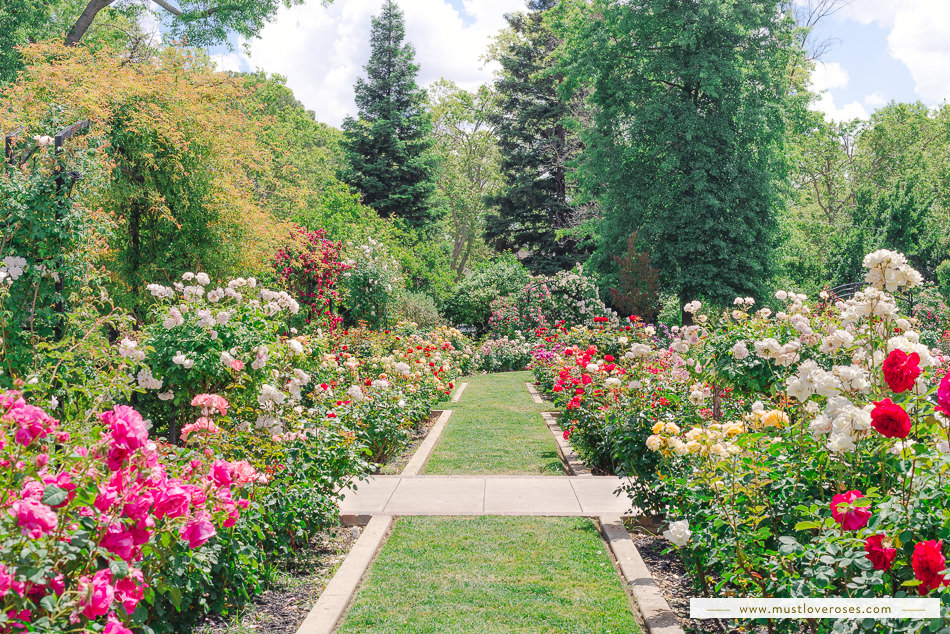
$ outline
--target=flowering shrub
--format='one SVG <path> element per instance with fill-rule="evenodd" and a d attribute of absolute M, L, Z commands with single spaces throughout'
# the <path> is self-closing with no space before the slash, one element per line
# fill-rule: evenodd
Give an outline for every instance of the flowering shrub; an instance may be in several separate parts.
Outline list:
<path fill-rule="evenodd" d="M 3 605 L 0 627 L 5 631 L 31 630 L 48 632 L 101 631 L 116 634 L 132 631 L 126 625 L 142 625 L 147 611 L 138 606 L 153 601 L 162 583 L 160 569 L 174 542 L 185 543 L 190 550 L 201 547 L 221 529 L 233 526 L 248 502 L 243 490 L 260 477 L 249 464 L 216 459 L 213 452 L 163 456 L 149 436 L 143 419 L 134 409 L 122 405 L 101 414 L 101 435 L 81 445 L 42 409 L 27 403 L 18 392 L 5 392 L 0 398 L 4 426 L 0 433 L 0 478 L 0 527 L 0 599 Z"/>
<path fill-rule="evenodd" d="M 363 322 L 374 328 L 384 328 L 394 324 L 394 301 L 401 291 L 404 284 L 398 263 L 390 256 L 384 244 L 369 238 L 366 243 L 358 246 L 350 244 L 347 249 L 347 265 L 351 268 L 342 274 L 345 292 L 344 301 L 347 311 L 348 324 Z"/>
<path fill-rule="evenodd" d="M 521 335 L 512 338 L 504 337 L 500 339 L 486 339 L 477 350 L 475 357 L 475 365 L 479 372 L 499 372 L 525 370 L 532 360 L 532 345 Z"/>
<path fill-rule="evenodd" d="M 336 287 L 341 275 L 350 268 L 340 260 L 342 243 L 329 241 L 324 230 L 309 231 L 299 226 L 294 226 L 287 241 L 277 252 L 274 259 L 274 266 L 280 283 L 303 308 L 302 319 L 298 326 L 314 324 L 318 326 L 332 329 L 343 320 L 333 312 L 333 302 L 339 299 L 339 292 Z"/>
<path fill-rule="evenodd" d="M 698 301 L 685 306 L 697 324 L 674 331 L 670 345 L 658 347 L 649 329 L 613 330 L 612 339 L 626 348 L 621 355 L 607 345 L 570 341 L 582 331 L 555 335 L 534 353 L 537 382 L 566 410 L 561 419 L 566 435 L 592 465 L 633 477 L 628 489 L 636 506 L 664 514 L 671 523 L 668 536 L 692 571 L 699 590 L 712 596 L 726 591 L 753 596 L 896 596 L 945 594 L 948 583 L 943 545 L 950 533 L 945 474 L 950 464 L 950 359 L 924 343 L 910 320 L 901 317 L 892 291 L 916 288 L 922 281 L 901 254 L 880 250 L 865 257 L 868 287 L 847 301 L 809 303 L 804 296 L 779 290 L 780 312 L 756 308 L 751 298 L 738 298 L 732 311 L 717 317 L 705 315 Z M 920 622 L 887 622 L 887 631 L 916 631 Z M 792 627 L 778 621 L 769 627 Z"/>
<path fill-rule="evenodd" d="M 550 277 L 536 277 L 518 292 L 495 300 L 491 306 L 492 313 L 488 321 L 489 333 L 492 338 L 512 337 L 558 326 L 591 325 L 601 320 L 608 321 L 617 317 L 606 308 L 599 296 L 599 292 L 593 280 L 585 276 L 582 268 L 578 266 L 570 272 L 560 272 Z"/>

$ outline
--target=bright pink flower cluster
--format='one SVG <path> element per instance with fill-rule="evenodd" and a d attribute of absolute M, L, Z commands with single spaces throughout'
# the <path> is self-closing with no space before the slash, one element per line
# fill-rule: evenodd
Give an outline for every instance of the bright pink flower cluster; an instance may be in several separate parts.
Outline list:
<path fill-rule="evenodd" d="M 261 478 L 249 463 L 214 460 L 211 450 L 182 464 L 164 462 L 155 443 L 149 440 L 146 423 L 134 408 L 119 405 L 99 416 L 104 429 L 97 442 L 87 446 L 75 444 L 66 433 L 51 434 L 59 424 L 39 408 L 26 404 L 18 392 L 0 393 L 5 429 L 0 429 L 0 464 L 11 469 L 5 485 L 0 485 L 0 534 L 21 535 L 22 544 L 0 555 L 0 600 L 12 623 L 27 625 L 47 615 L 41 600 L 52 593 L 72 603 L 71 622 L 74 626 L 84 619 L 101 623 L 110 634 L 130 633 L 125 623 L 143 598 L 148 584 L 142 570 L 146 543 L 155 557 L 167 542 L 155 539 L 159 533 L 176 533 L 192 548 L 199 548 L 215 535 L 218 526 L 232 527 L 249 501 L 235 498 L 237 489 Z M 207 402 L 219 412 L 228 405 L 219 396 Z M 22 554 L 33 552 L 34 560 Z M 0 633 L 12 628 L 0 626 Z"/>

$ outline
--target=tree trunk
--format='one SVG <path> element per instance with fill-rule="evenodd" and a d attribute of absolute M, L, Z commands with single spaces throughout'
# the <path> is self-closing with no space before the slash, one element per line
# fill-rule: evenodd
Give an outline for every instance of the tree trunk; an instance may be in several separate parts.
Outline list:
<path fill-rule="evenodd" d="M 98 13 L 105 8 L 112 4 L 113 0 L 90 0 L 89 2 L 66 37 L 66 41 L 67 45 L 74 45 L 80 41 L 94 21 Z"/>

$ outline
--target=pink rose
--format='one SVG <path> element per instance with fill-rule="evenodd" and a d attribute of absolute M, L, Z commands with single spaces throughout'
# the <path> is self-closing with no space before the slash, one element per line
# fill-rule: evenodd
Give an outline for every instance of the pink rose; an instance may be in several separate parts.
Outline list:
<path fill-rule="evenodd" d="M 94 502 L 95 508 L 104 513 L 108 512 L 111 507 L 118 500 L 118 493 L 115 487 L 100 485 L 98 487 L 98 494 Z"/>
<path fill-rule="evenodd" d="M 132 534 L 121 524 L 111 524 L 107 529 L 105 534 L 100 542 L 100 546 L 113 553 L 125 561 L 131 560 L 136 548 L 135 542 Z"/>
<path fill-rule="evenodd" d="M 13 577 L 10 573 L 6 565 L 0 564 L 0 599 L 3 599 L 11 589 L 13 581 Z"/>
<path fill-rule="evenodd" d="M 119 621 L 115 614 L 110 614 L 106 626 L 103 631 L 103 634 L 132 634 L 132 631 Z"/>
<path fill-rule="evenodd" d="M 211 414 L 216 410 L 221 416 L 226 415 L 229 404 L 225 398 L 215 394 L 199 394 L 192 399 L 192 406 L 201 407 L 203 417 Z M 231 365 L 233 366 L 233 360 Z"/>
<path fill-rule="evenodd" d="M 111 428 L 111 434 L 115 445 L 126 448 L 132 452 L 143 447 L 148 439 L 148 431 L 144 421 L 139 413 L 129 406 L 119 405 L 111 411 L 104 412 L 100 416 L 101 421 Z"/>
<path fill-rule="evenodd" d="M 938 386 L 937 399 L 937 409 L 950 417 L 950 371 L 943 378 Z"/>
<path fill-rule="evenodd" d="M 866 497 L 859 491 L 854 490 L 841 494 L 836 494 L 833 498 L 831 505 L 832 514 L 836 522 L 838 522 L 844 530 L 857 530 L 867 525 L 872 513 L 869 507 L 865 506 L 855 506 L 854 504 L 857 500 Z"/>
<path fill-rule="evenodd" d="M 225 487 L 230 485 L 232 481 L 231 468 L 231 464 L 226 461 L 220 460 L 215 460 L 211 467 L 211 471 L 210 474 L 212 479 L 218 487 Z"/>
<path fill-rule="evenodd" d="M 231 361 L 230 366 L 233 369 L 239 372 L 243 370 L 245 366 L 243 362 L 239 359 L 235 359 Z"/>
<path fill-rule="evenodd" d="M 232 476 L 236 484 L 243 485 L 256 481 L 259 475 L 253 466 L 245 460 L 230 462 Z"/>
<path fill-rule="evenodd" d="M 182 538 L 188 541 L 189 545 L 192 549 L 198 548 L 205 543 L 216 534 L 216 530 L 210 520 L 210 516 L 205 513 L 201 513 L 184 527 L 181 531 Z"/>
<path fill-rule="evenodd" d="M 144 591 L 147 586 L 144 581 L 144 577 L 142 571 L 131 567 L 129 574 L 124 578 L 117 582 L 115 589 L 115 599 L 121 603 L 128 614 L 131 615 L 135 610 L 138 604 L 144 598 Z"/>
<path fill-rule="evenodd" d="M 107 569 L 100 570 L 92 576 L 86 575 L 79 579 L 80 605 L 84 608 L 81 613 L 92 620 L 106 614 L 110 609 L 114 599 L 114 589 L 111 584 L 112 578 L 111 571 Z"/>
<path fill-rule="evenodd" d="M 21 499 L 13 502 L 8 512 L 16 518 L 22 534 L 33 539 L 37 539 L 55 530 L 58 523 L 57 515 L 50 507 L 34 500 Z"/>
<path fill-rule="evenodd" d="M 179 517 L 183 515 L 188 511 L 189 501 L 189 496 L 185 489 L 181 487 L 179 481 L 173 480 L 165 483 L 165 487 L 157 493 L 155 503 L 154 515 L 160 519 L 166 516 L 173 518 Z"/>
<path fill-rule="evenodd" d="M 12 418 L 18 427 L 14 437 L 17 443 L 26 446 L 30 444 L 37 438 L 43 438 L 51 432 L 57 421 L 48 416 L 43 410 L 32 405 L 22 404 L 14 407 L 7 412 L 4 418 Z"/>
<path fill-rule="evenodd" d="M 132 519 L 138 520 L 144 518 L 148 513 L 154 503 L 154 499 L 151 493 L 147 491 L 142 491 L 136 496 L 131 497 L 129 501 L 123 506 L 123 516 Z"/>

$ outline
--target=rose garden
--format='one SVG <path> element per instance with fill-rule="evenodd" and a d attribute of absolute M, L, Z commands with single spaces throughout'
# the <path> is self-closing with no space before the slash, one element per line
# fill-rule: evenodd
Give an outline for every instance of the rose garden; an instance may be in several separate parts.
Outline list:
<path fill-rule="evenodd" d="M 474 91 L 435 77 L 423 91 L 403 10 L 386 0 L 367 19 L 370 58 L 355 86 L 356 110 L 337 127 L 319 122 L 281 75 L 219 70 L 217 48 L 266 34 L 265 26 L 305 0 L 216 3 L 11 0 L 0 8 L 0 212 L 0 632 L 132 634 L 286 632 L 950 632 L 950 208 L 950 107 L 891 102 L 865 120 L 830 122 L 814 109 L 815 25 L 847 2 L 711 0 L 696 3 L 532 0 L 505 17 L 484 58 L 494 76 Z M 939 599 L 941 618 L 699 619 L 689 614 L 689 598 Z M 305 7 L 339 17 L 346 0 Z"/>

